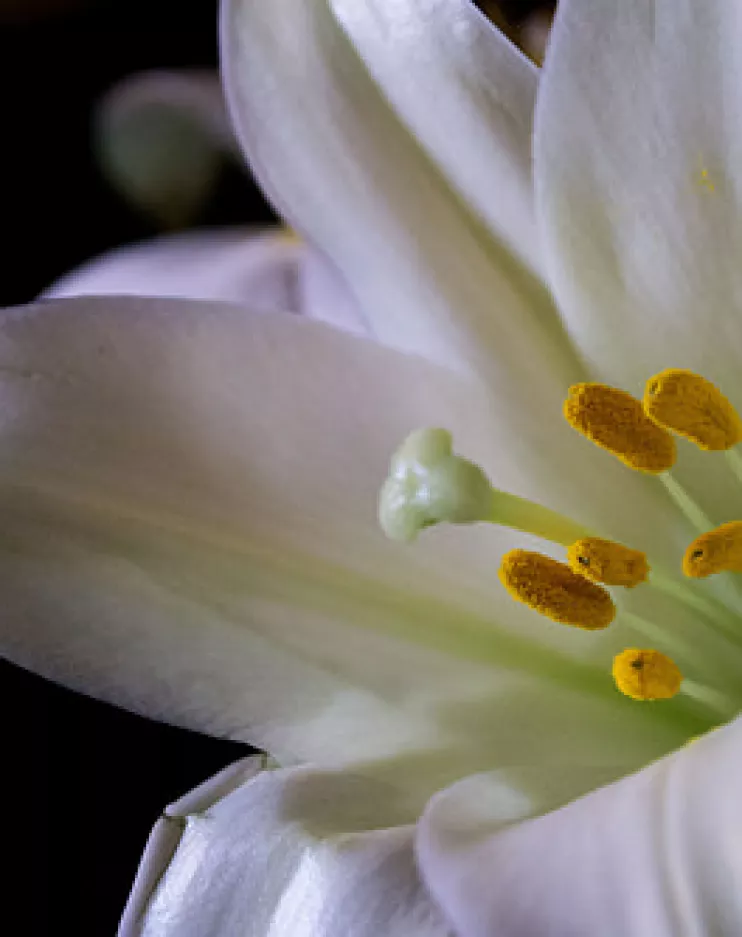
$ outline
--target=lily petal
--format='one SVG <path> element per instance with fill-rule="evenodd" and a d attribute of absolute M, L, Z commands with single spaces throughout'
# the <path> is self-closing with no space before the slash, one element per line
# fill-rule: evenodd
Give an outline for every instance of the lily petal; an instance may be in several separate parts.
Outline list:
<path fill-rule="evenodd" d="M 422 876 L 459 937 L 521 937 L 536 934 L 552 937 L 625 937 L 628 933 L 637 937 L 735 937 L 742 921 L 742 851 L 739 834 L 742 823 L 742 806 L 738 795 L 742 781 L 742 720 L 738 720 L 634 775 L 542 817 L 522 823 L 511 823 L 498 795 L 498 778 L 480 779 L 478 786 L 466 780 L 433 798 L 418 827 L 417 848 Z"/>
<path fill-rule="evenodd" d="M 246 228 L 198 231 L 165 236 L 145 242 L 118 248 L 86 263 L 62 277 L 42 294 L 43 300 L 88 295 L 122 295 L 198 299 L 248 303 L 253 310 L 278 310 L 307 315 L 361 334 L 366 331 L 358 308 L 341 279 L 323 258 L 300 241 L 279 231 L 257 231 Z"/>
<path fill-rule="evenodd" d="M 102 168 L 111 183 L 130 201 L 166 227 L 179 227 L 188 222 L 205 202 L 215 185 L 219 169 L 226 155 L 233 155 L 237 150 L 226 113 L 222 91 L 217 76 L 209 72 L 186 72 L 155 71 L 133 75 L 118 84 L 100 102 L 96 124 L 96 144 Z"/>
<path fill-rule="evenodd" d="M 395 818 L 388 788 L 345 774 L 323 772 L 308 768 L 268 771 L 250 779 L 253 767 L 248 758 L 167 810 L 153 836 L 119 932 L 119 937 L 231 937 L 236 934 L 252 937 L 269 935 L 360 937 L 445 937 L 450 933 L 419 879 L 414 860 L 412 827 L 380 828 Z M 176 840 L 155 856 L 155 841 L 163 842 L 167 832 Z"/>
<path fill-rule="evenodd" d="M 5 313 L 1 336 L 2 420 L 0 585 L 3 590 L 2 647 L 10 658 L 47 676 L 156 718 L 250 741 L 286 762 L 365 763 L 370 771 L 409 788 L 413 804 L 453 778 L 500 762 L 521 763 L 562 756 L 547 749 L 565 719 L 575 724 L 569 748 L 574 763 L 612 764 L 618 740 L 633 765 L 662 753 L 709 724 L 707 717 L 670 702 L 653 721 L 614 692 L 607 669 L 622 632 L 588 636 L 547 625 L 529 609 L 514 605 L 492 576 L 493 560 L 513 543 L 514 534 L 495 528 L 442 531 L 411 550 L 386 541 L 376 526 L 376 496 L 389 454 L 412 428 L 440 421 L 454 428 L 462 449 L 492 470 L 526 477 L 529 462 L 509 464 L 503 447 L 485 432 L 487 407 L 476 390 L 439 368 L 296 316 L 255 316 L 227 305 L 111 298 L 60 301 Z M 539 458 L 540 442 L 525 413 L 522 428 Z M 573 483 L 590 487 L 591 472 L 577 469 Z"/>
<path fill-rule="evenodd" d="M 470 372 L 473 368 L 497 385 L 498 364 L 512 359 L 520 364 L 532 359 L 557 360 L 574 377 L 577 365 L 546 290 L 486 228 L 460 198 L 391 108 L 324 0 L 278 0 L 267 5 L 256 0 L 225 0 L 222 6 L 221 49 L 226 95 L 238 136 L 259 182 L 290 223 L 333 260 L 357 297 L 375 336 L 388 344 Z M 528 104 L 524 99 L 523 125 L 529 122 Z"/>
<path fill-rule="evenodd" d="M 509 247 L 535 274 L 541 270 L 540 246 L 534 220 L 531 163 L 532 119 L 538 82 L 538 69 L 468 0 L 436 0 L 426 3 L 413 0 L 331 0 L 330 5 L 381 89 L 408 128 L 476 213 L 480 214 L 494 236 Z"/>
<path fill-rule="evenodd" d="M 737 312 L 742 302 L 742 281 L 737 260 L 742 249 L 742 215 L 738 209 L 742 190 L 742 92 L 737 77 L 738 38 L 742 32 L 742 11 L 724 0 L 666 5 L 655 0 L 565 0 L 559 5 L 540 87 L 535 130 L 535 170 L 538 208 L 553 286 L 572 337 L 599 375 L 636 393 L 650 376 L 669 366 L 694 369 L 733 392 L 738 380 L 742 341 Z"/>

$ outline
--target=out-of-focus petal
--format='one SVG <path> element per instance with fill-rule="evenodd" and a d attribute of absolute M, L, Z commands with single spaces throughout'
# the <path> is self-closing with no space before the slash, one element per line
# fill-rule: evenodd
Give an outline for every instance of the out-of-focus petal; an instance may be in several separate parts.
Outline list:
<path fill-rule="evenodd" d="M 468 0 L 331 0 L 330 5 L 387 99 L 429 155 L 487 225 L 493 235 L 512 250 L 537 275 L 541 269 L 540 246 L 534 220 L 531 163 L 532 120 L 538 81 L 538 69 Z"/>
<path fill-rule="evenodd" d="M 62 277 L 41 295 L 45 299 L 84 296 L 121 295 L 210 300 L 244 303 L 254 310 L 275 310 L 303 314 L 361 334 L 366 331 L 359 308 L 340 277 L 323 257 L 298 239 L 278 230 L 258 232 L 253 228 L 196 231 L 166 236 L 113 250 L 86 263 Z"/>
<path fill-rule="evenodd" d="M 226 0 L 222 7 L 221 46 L 225 88 L 236 131 L 256 178 L 289 222 L 332 259 L 358 299 L 374 335 L 383 342 L 467 371 L 483 374 L 497 394 L 516 369 L 522 376 L 542 360 L 561 367 L 563 384 L 575 379 L 579 369 L 545 288 L 464 201 L 387 101 L 325 0 L 274 0 L 269 5 L 255 0 Z M 528 94 L 513 95 L 512 106 L 523 105 L 522 124 L 530 122 Z M 454 50 L 463 68 L 464 49 Z M 526 217 L 519 229 L 525 232 L 529 223 Z M 444 121 L 443 134 L 453 132 Z"/>
<path fill-rule="evenodd" d="M 155 71 L 133 75 L 115 86 L 104 98 L 99 107 L 96 124 L 96 144 L 102 169 L 112 184 L 130 201 L 166 227 L 180 227 L 195 216 L 214 188 L 220 167 L 226 155 L 234 154 L 236 146 L 226 113 L 222 91 L 217 76 L 209 72 L 186 72 Z"/>

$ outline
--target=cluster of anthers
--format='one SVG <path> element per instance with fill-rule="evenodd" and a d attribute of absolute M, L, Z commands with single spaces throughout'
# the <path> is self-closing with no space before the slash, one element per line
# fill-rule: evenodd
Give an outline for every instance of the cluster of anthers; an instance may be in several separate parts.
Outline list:
<path fill-rule="evenodd" d="M 632 589 L 650 580 L 650 568 L 644 553 L 596 535 L 565 517 L 542 506 L 492 487 L 486 475 L 476 464 L 453 453 L 451 435 L 444 429 L 420 429 L 411 434 L 393 456 L 389 475 L 380 492 L 379 516 L 382 529 L 393 539 L 412 541 L 422 529 L 440 523 L 464 524 L 485 521 L 526 532 L 566 547 L 566 563 L 534 551 L 513 549 L 501 559 L 499 579 L 512 597 L 558 623 L 593 631 L 609 627 L 618 612 L 607 586 Z M 681 566 L 686 577 L 702 578 L 724 571 L 742 572 L 742 521 L 732 521 L 714 529 L 670 472 L 676 460 L 675 434 L 686 438 L 704 450 L 724 451 L 735 474 L 742 479 L 742 460 L 734 448 L 742 439 L 742 422 L 731 404 L 716 386 L 690 370 L 668 369 L 648 380 L 642 401 L 619 389 L 591 382 L 570 387 L 563 414 L 573 428 L 634 470 L 658 476 L 678 505 L 702 533 L 686 550 Z M 686 682 L 674 661 L 658 649 L 631 647 L 614 656 L 612 672 L 615 684 L 622 693 L 636 700 L 670 699 Z M 651 584 L 675 594 L 687 588 L 652 570 Z"/>

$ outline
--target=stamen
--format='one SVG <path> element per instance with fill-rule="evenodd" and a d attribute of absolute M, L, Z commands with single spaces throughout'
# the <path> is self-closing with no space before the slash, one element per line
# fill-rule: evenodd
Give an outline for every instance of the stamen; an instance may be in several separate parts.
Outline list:
<path fill-rule="evenodd" d="M 729 448 L 724 454 L 728 464 L 736 478 L 740 482 L 742 482 L 742 458 L 736 448 Z"/>
<path fill-rule="evenodd" d="M 570 567 L 547 556 L 534 552 L 517 549 L 509 552 L 502 559 L 499 574 L 500 580 L 512 597 L 555 621 L 587 630 L 597 630 L 605 628 L 614 620 L 616 608 L 608 591 L 573 571 Z"/>
<path fill-rule="evenodd" d="M 596 383 L 585 383 L 572 386 L 564 406 L 564 415 L 572 427 L 602 448 L 617 456 L 620 460 L 633 469 L 654 474 L 665 472 L 675 463 L 676 447 L 673 437 L 645 414 L 641 402 L 622 390 Z"/>
<path fill-rule="evenodd" d="M 611 586 L 621 586 L 632 588 L 647 580 L 650 569 L 645 554 L 612 541 L 594 537 L 589 537 L 577 541 L 570 546 L 567 552 L 567 559 L 572 570 L 596 582 Z"/>
<path fill-rule="evenodd" d="M 614 657 L 612 672 L 617 688 L 625 695 L 636 700 L 648 700 L 669 699 L 676 695 L 680 689 L 683 678 L 679 668 L 670 658 L 658 651 L 651 649 L 628 648 Z"/>
<path fill-rule="evenodd" d="M 686 576 L 693 578 L 704 578 L 720 572 L 742 572 L 742 521 L 734 521 L 722 525 L 701 535 L 693 541 L 687 549 L 683 559 L 683 571 Z"/>
<path fill-rule="evenodd" d="M 708 516 L 680 483 L 669 472 L 658 476 L 671 498 L 693 527 L 700 532 L 707 530 L 714 525 Z"/>
<path fill-rule="evenodd" d="M 692 371 L 680 369 L 667 369 L 649 379 L 646 385 L 643 403 L 647 415 L 659 425 L 692 441 L 703 450 L 719 451 L 729 449 L 742 441 L 742 422 L 731 403 L 714 384 Z"/>

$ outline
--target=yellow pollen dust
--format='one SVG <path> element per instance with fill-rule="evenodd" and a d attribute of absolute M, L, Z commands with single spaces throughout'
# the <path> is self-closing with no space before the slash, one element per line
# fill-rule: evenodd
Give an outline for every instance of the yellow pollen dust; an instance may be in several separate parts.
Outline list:
<path fill-rule="evenodd" d="M 512 597 L 557 622 L 588 630 L 597 630 L 605 628 L 614 620 L 616 608 L 608 591 L 576 573 L 568 566 L 540 553 L 516 549 L 506 554 L 502 559 L 499 574 L 500 580 Z"/>
<path fill-rule="evenodd" d="M 614 658 L 612 672 L 617 688 L 625 695 L 636 700 L 655 700 L 671 698 L 677 694 L 682 682 L 682 674 L 677 666 L 670 658 L 658 651 L 651 649 L 628 648 Z"/>
<path fill-rule="evenodd" d="M 686 550 L 683 560 L 683 571 L 686 576 L 693 578 L 704 578 L 720 572 L 742 572 L 742 522 L 733 520 L 703 534 L 694 540 Z"/>
<path fill-rule="evenodd" d="M 700 183 L 708 192 L 713 193 L 715 192 L 715 186 L 711 178 L 709 171 L 705 168 L 701 168 L 699 178 Z"/>
<path fill-rule="evenodd" d="M 564 415 L 572 427 L 602 448 L 607 450 L 633 469 L 654 474 L 665 472 L 673 466 L 676 456 L 676 448 L 673 436 L 646 415 L 640 401 L 624 391 L 601 384 L 585 383 L 572 386 L 564 406 Z"/>
<path fill-rule="evenodd" d="M 689 439 L 704 450 L 727 450 L 742 441 L 742 421 L 729 401 L 714 384 L 694 372 L 681 369 L 668 369 L 654 376 L 647 382 L 644 395 L 644 407 L 647 414 L 656 422 L 667 429 Z"/>
<path fill-rule="evenodd" d="M 593 581 L 611 586 L 621 586 L 632 588 L 648 579 L 649 569 L 645 553 L 624 546 L 615 542 L 594 537 L 577 540 L 567 550 L 568 563 L 573 571 L 584 576 Z"/>

